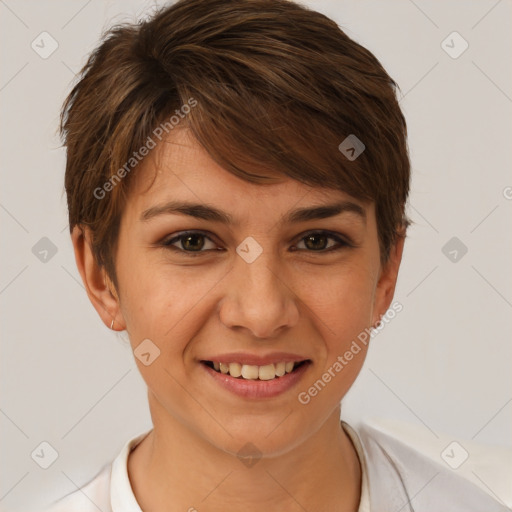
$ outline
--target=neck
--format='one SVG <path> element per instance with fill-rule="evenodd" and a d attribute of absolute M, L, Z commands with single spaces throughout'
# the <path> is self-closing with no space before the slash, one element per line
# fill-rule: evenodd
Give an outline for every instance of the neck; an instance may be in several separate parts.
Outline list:
<path fill-rule="evenodd" d="M 342 428 L 340 422 L 340 408 L 337 407 L 321 428 L 291 450 L 274 457 L 253 458 L 252 462 L 221 450 L 169 415 L 152 414 L 155 428 L 136 448 L 130 455 L 128 461 L 128 472 L 135 496 L 142 509 L 160 512 L 206 510 L 210 512 L 230 511 L 242 509 L 247 512 L 259 512 L 263 509 L 286 511 L 308 510 L 312 512 L 318 510 L 357 511 L 360 498 L 361 471 L 357 454 L 349 438 Z"/>

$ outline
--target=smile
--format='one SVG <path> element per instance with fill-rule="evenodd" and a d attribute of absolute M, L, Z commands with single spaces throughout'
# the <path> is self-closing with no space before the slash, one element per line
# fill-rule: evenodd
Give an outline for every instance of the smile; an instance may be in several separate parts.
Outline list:
<path fill-rule="evenodd" d="M 203 368 L 207 379 L 229 392 L 245 399 L 251 399 L 260 400 L 278 397 L 298 385 L 312 365 L 312 361 L 308 359 L 303 361 L 285 362 L 279 362 L 260 366 L 231 362 L 227 364 L 205 360 L 201 360 L 199 366 Z"/>
<path fill-rule="evenodd" d="M 226 363 L 214 361 L 202 361 L 202 363 L 213 369 L 217 372 L 223 374 L 228 374 L 232 377 L 249 380 L 262 380 L 267 381 L 282 377 L 286 374 L 293 372 L 297 368 L 307 362 L 306 360 L 294 362 L 281 362 L 260 366 L 237 363 L 237 362 Z"/>

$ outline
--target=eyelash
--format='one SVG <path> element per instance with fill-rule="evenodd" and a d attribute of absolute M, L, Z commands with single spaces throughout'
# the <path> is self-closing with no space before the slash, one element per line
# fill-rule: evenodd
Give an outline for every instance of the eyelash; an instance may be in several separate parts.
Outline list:
<path fill-rule="evenodd" d="M 305 249 L 298 249 L 301 251 L 305 251 L 314 254 L 323 254 L 338 251 L 347 247 L 354 247 L 355 245 L 345 237 L 342 237 L 332 232 L 324 230 L 313 230 L 302 235 L 298 242 L 304 241 L 308 236 L 315 235 L 325 235 L 329 239 L 334 239 L 339 245 L 316 251 Z M 161 242 L 161 245 L 168 249 L 179 252 L 188 256 L 196 257 L 215 249 L 211 249 L 196 251 L 187 251 L 174 246 L 172 244 L 190 235 L 200 235 L 215 243 L 207 233 L 202 231 L 186 231 Z"/>

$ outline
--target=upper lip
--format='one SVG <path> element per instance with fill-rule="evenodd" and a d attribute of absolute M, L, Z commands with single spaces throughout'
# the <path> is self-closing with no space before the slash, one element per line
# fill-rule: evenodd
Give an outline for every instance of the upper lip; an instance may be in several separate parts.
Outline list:
<path fill-rule="evenodd" d="M 201 361 L 209 361 L 229 364 L 230 363 L 239 363 L 243 365 L 250 365 L 263 366 L 271 364 L 275 364 L 281 362 L 299 362 L 309 359 L 300 355 L 287 352 L 276 352 L 265 355 L 260 355 L 238 352 L 228 353 L 220 354 L 206 358 L 202 358 Z"/>

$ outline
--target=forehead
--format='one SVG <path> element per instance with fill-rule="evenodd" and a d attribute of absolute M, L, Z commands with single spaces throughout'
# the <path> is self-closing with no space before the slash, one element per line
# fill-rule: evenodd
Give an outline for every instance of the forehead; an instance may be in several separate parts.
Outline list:
<path fill-rule="evenodd" d="M 271 176 L 271 184 L 262 184 L 247 181 L 227 171 L 214 161 L 187 129 L 173 131 L 170 136 L 155 148 L 151 154 L 141 164 L 131 186 L 127 207 L 133 215 L 142 213 L 158 205 L 162 205 L 171 201 L 181 201 L 190 203 L 215 205 L 225 211 L 234 211 L 233 217 L 243 221 L 257 212 L 259 217 L 285 212 L 298 205 L 321 205 L 344 201 L 359 206 L 362 210 L 372 212 L 372 204 L 358 200 L 339 190 L 308 185 L 278 173 L 267 170 L 257 173 Z"/>

